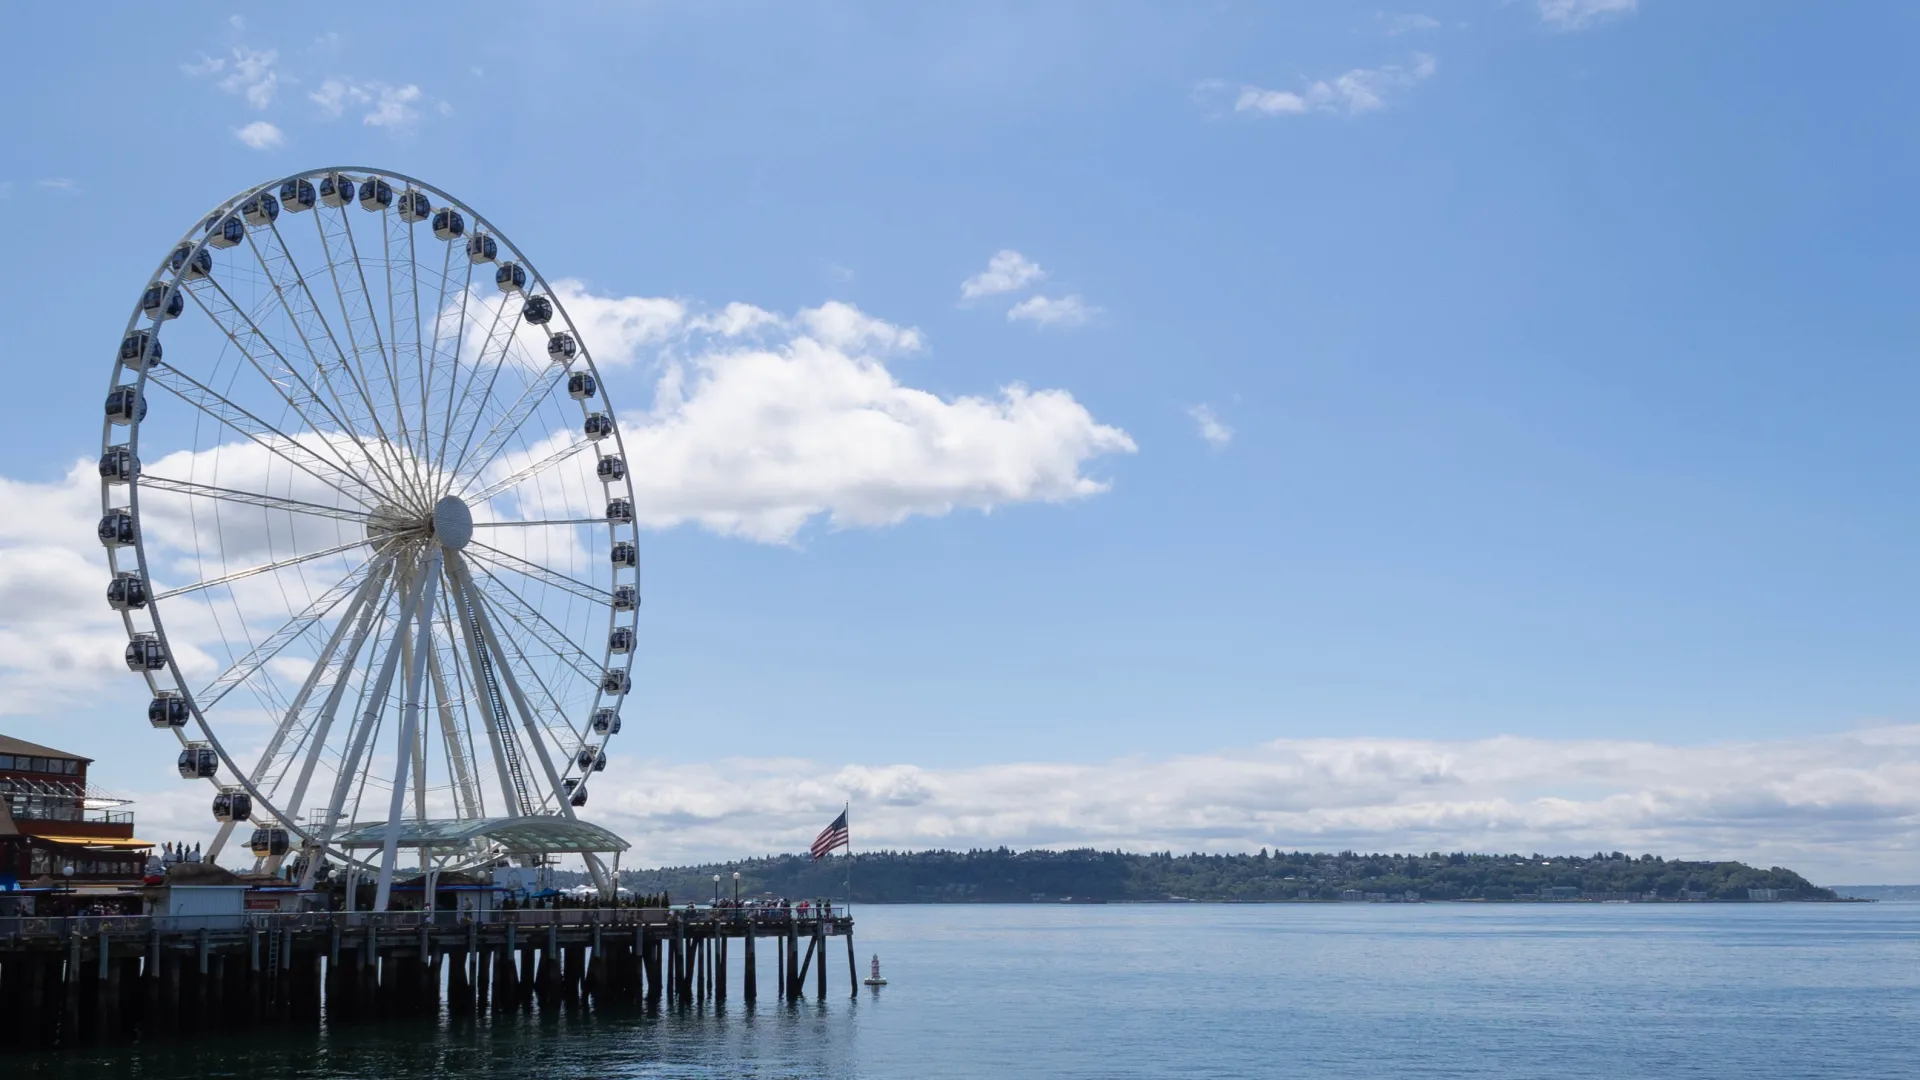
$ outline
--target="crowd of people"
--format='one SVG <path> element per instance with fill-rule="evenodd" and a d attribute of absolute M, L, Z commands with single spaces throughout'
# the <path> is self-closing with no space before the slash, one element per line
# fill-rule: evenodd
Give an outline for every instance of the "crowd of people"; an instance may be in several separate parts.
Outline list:
<path fill-rule="evenodd" d="M 197 864 L 203 861 L 201 845 L 196 842 L 190 850 L 184 842 L 178 843 L 167 842 L 156 852 L 150 855 L 147 870 L 148 875 L 164 874 L 168 868 L 181 863 Z"/>

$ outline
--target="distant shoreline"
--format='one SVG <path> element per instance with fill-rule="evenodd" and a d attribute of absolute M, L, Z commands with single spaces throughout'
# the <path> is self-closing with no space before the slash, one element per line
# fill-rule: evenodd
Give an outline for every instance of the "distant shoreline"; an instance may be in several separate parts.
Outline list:
<path fill-rule="evenodd" d="M 1260 850 L 1256 853 L 1219 854 L 999 848 L 967 851 L 876 851 L 814 859 L 796 854 L 700 865 L 620 872 L 620 884 L 637 894 L 667 894 L 678 901 L 699 903 L 718 898 L 799 900 L 849 897 L 857 903 L 1379 903 L 1412 902 L 1546 903 L 1835 902 L 1842 898 L 1785 867 L 1756 867 L 1733 861 L 1674 860 L 1651 854 L 1631 855 L 1616 851 L 1577 855 L 1443 853 L 1381 854 Z"/>

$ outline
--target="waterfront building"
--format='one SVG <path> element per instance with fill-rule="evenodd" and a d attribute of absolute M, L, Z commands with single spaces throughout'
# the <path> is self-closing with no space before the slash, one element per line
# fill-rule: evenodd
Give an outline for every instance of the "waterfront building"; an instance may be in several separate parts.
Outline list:
<path fill-rule="evenodd" d="M 93 788 L 87 777 L 90 758 L 0 734 L 0 893 L 39 891 L 75 897 L 119 892 L 140 885 L 152 845 L 135 837 L 133 817 L 127 802 Z"/>

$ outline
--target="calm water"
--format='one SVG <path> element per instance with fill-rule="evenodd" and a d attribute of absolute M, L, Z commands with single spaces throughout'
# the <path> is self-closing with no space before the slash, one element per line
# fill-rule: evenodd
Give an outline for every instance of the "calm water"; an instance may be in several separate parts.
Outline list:
<path fill-rule="evenodd" d="M 652 1017 L 625 1011 L 452 1024 L 363 1027 L 321 1034 L 205 1037 L 106 1052 L 0 1058 L 6 1076 L 209 1078 L 503 1076 L 855 1078 L 1040 1077 L 1699 1077 L 1869 1077 L 1914 1075 L 1920 1034 L 1920 903 L 1868 905 L 1420 905 L 863 907 L 857 911 L 861 965 L 878 950 L 892 985 L 849 1002 L 843 952 L 836 952 L 829 1003 Z"/>

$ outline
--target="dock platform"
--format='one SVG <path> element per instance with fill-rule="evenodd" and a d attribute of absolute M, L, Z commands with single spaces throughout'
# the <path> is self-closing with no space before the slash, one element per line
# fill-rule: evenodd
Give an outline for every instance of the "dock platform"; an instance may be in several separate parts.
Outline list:
<path fill-rule="evenodd" d="M 740 1001 L 751 1006 L 760 994 L 758 950 L 772 945 L 773 999 L 795 1003 L 806 996 L 809 974 L 817 1001 L 828 997 L 828 939 L 844 937 L 849 992 L 859 994 L 851 917 L 843 913 L 806 914 L 775 908 L 584 908 L 580 909 L 418 912 L 255 913 L 199 916 L 100 916 L 0 918 L 0 1046 L 42 1046 L 114 1041 L 147 1032 L 188 1031 L 359 1019 L 505 1011 L 588 1001 L 675 1008 L 729 1001 L 729 971 L 738 970 Z"/>

